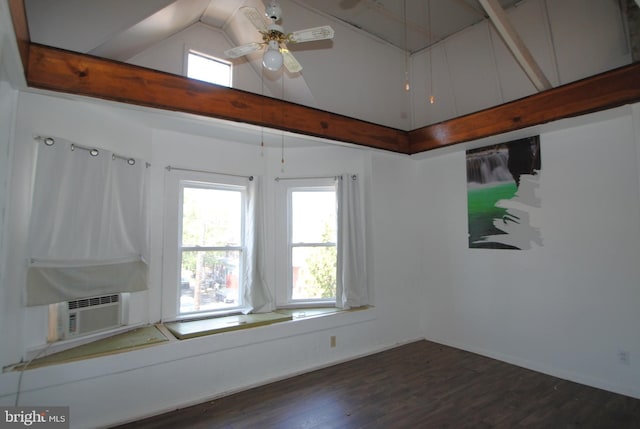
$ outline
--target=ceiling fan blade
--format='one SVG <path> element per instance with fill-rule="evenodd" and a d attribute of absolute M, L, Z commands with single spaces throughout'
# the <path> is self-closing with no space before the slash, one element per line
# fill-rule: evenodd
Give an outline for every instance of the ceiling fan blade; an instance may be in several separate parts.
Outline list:
<path fill-rule="evenodd" d="M 255 51 L 259 50 L 262 46 L 261 44 L 256 42 L 251 43 L 235 47 L 225 51 L 224 53 L 226 57 L 231 58 L 237 58 Z"/>
<path fill-rule="evenodd" d="M 291 41 L 298 43 L 320 40 L 331 39 L 334 37 L 334 30 L 329 26 L 323 26 L 301 30 L 291 33 L 289 37 Z"/>
<path fill-rule="evenodd" d="M 281 48 L 280 51 L 283 56 L 283 63 L 286 69 L 291 73 L 296 73 L 302 71 L 302 66 L 287 48 Z"/>
<path fill-rule="evenodd" d="M 256 28 L 260 31 L 267 31 L 267 24 L 264 19 L 262 14 L 256 9 L 252 7 L 245 7 L 247 6 L 239 8 L 243 13 Z"/>

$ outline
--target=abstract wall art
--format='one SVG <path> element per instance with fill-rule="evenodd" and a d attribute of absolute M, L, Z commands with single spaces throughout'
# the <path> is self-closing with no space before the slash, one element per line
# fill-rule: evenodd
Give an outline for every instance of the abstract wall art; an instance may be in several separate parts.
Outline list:
<path fill-rule="evenodd" d="M 539 196 L 539 186 L 541 174 L 540 145 L 539 135 L 487 147 L 466 151 L 467 182 L 468 232 L 469 248 L 508 249 L 526 250 L 535 245 L 542 246 L 542 239 L 538 221 L 541 204 Z"/>

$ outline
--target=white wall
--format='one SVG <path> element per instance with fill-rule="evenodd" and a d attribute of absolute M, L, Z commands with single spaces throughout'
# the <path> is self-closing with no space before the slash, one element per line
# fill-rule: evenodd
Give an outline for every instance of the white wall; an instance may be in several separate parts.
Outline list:
<path fill-rule="evenodd" d="M 127 29 L 156 12 L 161 8 L 171 3 L 171 0 L 143 0 L 132 3 L 127 0 L 113 0 L 107 3 L 68 1 L 60 1 L 56 3 L 57 13 L 51 13 L 50 5 L 43 6 L 48 0 L 31 0 L 24 2 L 29 22 L 31 41 L 38 43 L 42 43 L 69 50 L 86 53 L 108 41 L 116 33 Z M 121 10 L 127 10 L 128 14 L 122 14 Z"/>
<path fill-rule="evenodd" d="M 308 139 L 300 143 L 285 135 L 285 173 L 280 172 L 281 151 L 272 134 L 267 136 L 269 144 L 262 157 L 257 132 L 251 144 L 239 142 L 246 139 L 247 127 L 202 118 L 149 111 L 96 100 L 83 101 L 19 92 L 15 138 L 11 140 L 14 157 L 6 242 L 8 272 L 0 287 L 4 306 L 13 310 L 10 314 L 3 313 L 2 326 L 11 326 L 10 332 L 2 332 L 2 367 L 19 361 L 25 351 L 44 344 L 46 337 L 47 312 L 45 307 L 23 308 L 21 298 L 26 268 L 26 244 L 29 198 L 35 147 L 33 135 L 50 135 L 151 160 L 152 236 L 150 266 L 152 283 L 148 292 L 134 295 L 134 322 L 154 322 L 160 319 L 162 274 L 163 208 L 164 167 L 168 165 L 233 173 L 264 175 L 268 188 L 276 175 L 300 176 L 354 172 L 365 182 L 368 223 L 368 267 L 375 307 L 370 310 L 275 325 L 172 343 L 123 354 L 31 370 L 24 373 L 20 397 L 20 405 L 71 405 L 72 427 L 99 427 L 150 415 L 376 351 L 421 337 L 418 315 L 419 306 L 411 298 L 416 290 L 415 257 L 406 257 L 417 253 L 417 243 L 409 230 L 398 231 L 394 218 L 403 223 L 411 223 L 414 215 L 400 210 L 408 198 L 397 192 L 396 182 L 408 186 L 411 182 L 411 158 L 397 154 L 373 153 L 359 148 L 324 143 Z M 0 405 L 13 405 L 18 382 L 18 372 L 0 373 Z M 337 348 L 329 348 L 330 335 L 337 336 Z M 236 129 L 238 142 L 228 129 Z M 277 257 L 272 251 L 271 262 Z"/>
<path fill-rule="evenodd" d="M 417 190 L 425 220 L 420 227 L 425 247 L 422 326 L 426 338 L 476 352 L 564 378 L 640 398 L 640 313 L 637 306 L 640 301 L 640 208 L 639 165 L 640 139 L 639 104 L 580 118 L 581 124 L 564 129 L 556 124 L 556 131 L 541 132 L 542 171 L 539 193 L 542 203 L 539 219 L 543 246 L 524 251 L 468 249 L 465 153 L 463 149 L 420 161 L 420 182 L 426 185 Z M 619 363 L 619 350 L 630 351 L 630 365 Z"/>
<path fill-rule="evenodd" d="M 0 135 L 0 285 L 6 284 L 6 253 L 10 250 L 6 244 L 6 232 L 8 228 L 7 220 L 8 200 L 10 181 L 12 149 L 14 116 L 18 92 L 12 88 L 7 82 L 0 80 L 0 127 L 3 131 Z M 16 312 L 8 305 L 10 301 L 7 292 L 4 287 L 0 287 L 0 337 L 5 338 L 14 335 L 10 329 L 10 316 Z M 0 350 L 0 363 L 7 358 L 7 348 L 3 346 Z"/>
<path fill-rule="evenodd" d="M 412 128 L 417 128 L 480 110 L 530 95 L 537 92 L 492 25 L 485 21 L 460 32 L 424 51 L 411 55 L 412 86 L 411 97 Z M 527 0 L 508 10 L 508 16 L 519 35 L 552 85 L 559 86 L 630 63 L 631 57 L 625 29 L 626 25 L 617 1 L 605 0 Z M 428 98 L 432 91 L 437 102 L 431 105 Z"/>
<path fill-rule="evenodd" d="M 422 261 L 419 254 L 422 245 L 420 236 L 415 233 L 414 226 L 424 221 L 423 215 L 419 209 L 422 205 L 411 191 L 416 186 L 415 177 L 415 166 L 412 160 L 402 156 L 392 156 L 375 152 L 372 157 L 373 181 L 370 191 L 372 195 L 369 211 L 370 230 L 376 232 L 368 236 L 373 253 L 369 261 L 373 266 L 374 277 L 370 280 L 375 284 L 375 302 L 393 303 L 392 308 L 401 309 L 398 313 L 386 313 L 388 319 L 379 327 L 380 333 L 389 338 L 402 337 L 407 326 L 403 326 L 402 318 L 411 315 L 416 317 L 412 323 L 417 323 L 417 318 L 423 309 L 420 300 L 416 298 L 420 292 L 419 284 L 421 280 L 419 267 Z"/>

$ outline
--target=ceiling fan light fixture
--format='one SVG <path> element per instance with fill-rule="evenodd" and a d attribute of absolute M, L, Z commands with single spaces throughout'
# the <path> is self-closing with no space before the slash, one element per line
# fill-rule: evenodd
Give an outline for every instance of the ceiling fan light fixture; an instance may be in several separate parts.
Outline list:
<path fill-rule="evenodd" d="M 277 41 L 269 41 L 268 47 L 264 54 L 263 59 L 263 66 L 267 69 L 273 71 L 277 71 L 282 67 L 283 63 L 283 57 L 280 51 L 279 46 Z"/>
<path fill-rule="evenodd" d="M 291 42 L 298 43 L 330 39 L 334 38 L 334 30 L 328 25 L 301 30 L 286 34 L 283 27 L 275 23 L 281 19 L 282 11 L 277 1 L 271 0 L 266 7 L 266 16 L 272 21 L 268 23 L 255 7 L 244 6 L 239 9 L 253 26 L 257 29 L 262 37 L 262 43 L 254 42 L 235 47 L 225 51 L 225 55 L 229 58 L 237 58 L 266 47 L 263 57 L 263 67 L 272 71 L 278 71 L 284 66 L 289 73 L 299 73 L 303 68 L 287 48 L 287 43 Z"/>

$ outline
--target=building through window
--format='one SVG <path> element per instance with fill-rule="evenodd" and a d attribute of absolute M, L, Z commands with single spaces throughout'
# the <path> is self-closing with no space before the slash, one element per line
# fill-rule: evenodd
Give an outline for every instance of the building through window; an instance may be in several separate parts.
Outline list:
<path fill-rule="evenodd" d="M 243 263 L 244 243 L 243 235 L 244 225 L 245 188 L 237 186 L 181 181 L 180 259 L 179 314 L 183 315 L 191 313 L 206 312 L 235 309 L 242 306 L 243 288 L 241 272 Z"/>

